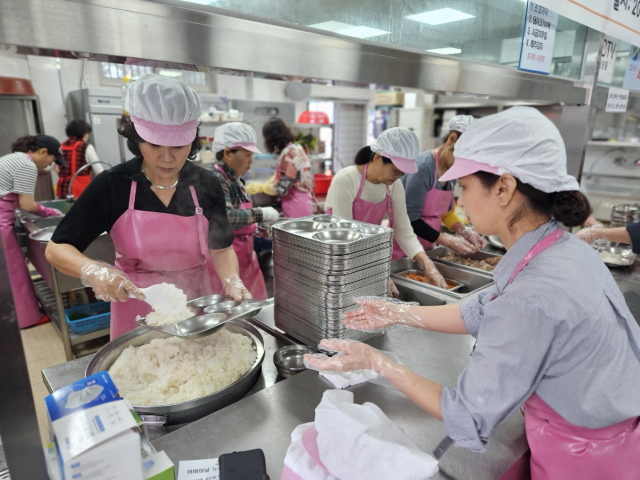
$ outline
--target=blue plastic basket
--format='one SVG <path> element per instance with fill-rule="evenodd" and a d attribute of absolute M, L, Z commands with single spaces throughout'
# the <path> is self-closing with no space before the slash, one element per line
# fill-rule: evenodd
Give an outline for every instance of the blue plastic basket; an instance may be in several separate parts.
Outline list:
<path fill-rule="evenodd" d="M 70 325 L 74 333 L 81 333 L 105 328 L 110 325 L 110 303 L 108 302 L 102 301 L 90 304 L 67 309 L 65 311 L 65 315 L 67 324 Z M 76 320 L 70 320 L 70 315 L 74 313 L 82 313 L 90 316 L 89 317 Z"/>

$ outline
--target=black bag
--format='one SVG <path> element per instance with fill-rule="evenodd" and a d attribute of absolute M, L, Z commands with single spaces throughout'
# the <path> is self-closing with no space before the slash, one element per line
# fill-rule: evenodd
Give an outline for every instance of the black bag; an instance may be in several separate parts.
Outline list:
<path fill-rule="evenodd" d="M 266 470 L 266 464 L 264 455 L 262 449 L 254 449 L 254 450 L 224 454 L 219 457 L 220 480 L 270 480 Z"/>

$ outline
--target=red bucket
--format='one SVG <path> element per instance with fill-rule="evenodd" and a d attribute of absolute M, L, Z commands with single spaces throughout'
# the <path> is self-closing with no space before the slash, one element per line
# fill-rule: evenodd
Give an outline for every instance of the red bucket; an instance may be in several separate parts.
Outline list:
<path fill-rule="evenodd" d="M 322 174 L 318 174 L 317 172 L 314 176 L 314 182 L 315 186 L 314 190 L 316 195 L 322 194 L 326 194 L 328 192 L 333 176 Z"/>

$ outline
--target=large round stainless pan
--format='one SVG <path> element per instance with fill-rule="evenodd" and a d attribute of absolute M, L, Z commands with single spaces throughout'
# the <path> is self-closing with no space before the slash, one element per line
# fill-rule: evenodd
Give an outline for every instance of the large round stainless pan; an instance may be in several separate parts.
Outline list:
<path fill-rule="evenodd" d="M 207 396 L 189 401 L 174 404 L 154 406 L 142 406 L 134 405 L 135 410 L 139 415 L 159 418 L 154 419 L 157 425 L 176 425 L 194 421 L 223 408 L 239 400 L 252 389 L 259 378 L 265 354 L 264 349 L 264 340 L 257 329 L 244 321 L 233 321 L 226 324 L 225 328 L 229 331 L 247 336 L 251 339 L 255 347 L 257 355 L 256 360 L 250 369 L 238 380 L 225 388 Z M 87 366 L 85 374 L 89 376 L 100 371 L 108 370 L 119 357 L 123 350 L 131 345 L 136 346 L 144 345 L 154 339 L 171 337 L 170 335 L 143 327 L 139 327 L 122 335 L 107 344 L 96 353 Z"/>

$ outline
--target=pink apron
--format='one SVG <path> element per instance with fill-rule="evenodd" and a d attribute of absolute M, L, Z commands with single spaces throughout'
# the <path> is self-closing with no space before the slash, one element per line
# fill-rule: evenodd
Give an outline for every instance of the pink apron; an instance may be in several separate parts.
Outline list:
<path fill-rule="evenodd" d="M 312 215 L 314 212 L 312 198 L 312 193 L 302 191 L 293 186 L 292 185 L 287 194 L 281 197 L 281 206 L 284 218 L 299 218 Z M 280 166 L 279 163 L 276 169 L 276 175 L 275 182 L 278 183 L 281 177 Z"/>
<path fill-rule="evenodd" d="M 20 328 L 25 328 L 36 324 L 42 316 L 24 257 L 14 230 L 14 226 L 16 218 L 15 211 L 19 206 L 19 194 L 11 193 L 0 198 L 0 233 L 2 238 L 16 312 L 17 317 Z"/>
<path fill-rule="evenodd" d="M 110 235 L 115 245 L 116 255 L 115 267 L 126 273 L 134 284 L 142 288 L 165 282 L 173 284 L 185 292 L 189 300 L 212 294 L 209 276 L 210 263 L 206 238 L 208 234 L 208 221 L 200 208 L 194 188 L 189 186 L 195 207 L 195 215 L 188 217 L 163 213 L 135 210 L 134 206 L 137 186 L 137 182 L 132 182 L 128 209 L 115 223 L 111 230 Z M 132 298 L 124 302 L 112 302 L 111 307 L 111 340 L 137 327 L 135 320 L 137 315 L 146 316 L 152 308 L 145 302 Z"/>
<path fill-rule="evenodd" d="M 640 417 L 631 418 L 612 426 L 594 429 L 576 426 L 569 423 L 541 399 L 537 394 L 533 393 L 524 404 L 525 428 L 530 451 L 524 454 L 499 480 L 552 480 L 556 479 L 569 480 L 598 480 L 605 479 L 630 480 L 640 478 L 640 431 L 638 427 Z M 510 278 L 509 285 L 513 282 L 518 273 L 537 255 L 557 242 L 564 235 L 560 228 L 543 239 L 523 258 Z"/>
<path fill-rule="evenodd" d="M 390 187 L 386 186 L 386 196 L 384 201 L 379 203 L 374 203 L 363 200 L 361 196 L 365 183 L 368 164 L 365 164 L 363 171 L 360 186 L 352 205 L 352 218 L 357 221 L 365 222 L 377 225 L 381 225 L 384 218 L 384 214 L 387 213 L 391 229 L 393 225 L 393 219 L 392 206 L 389 188 Z M 327 209 L 326 213 L 331 214 L 333 209 Z"/>
<path fill-rule="evenodd" d="M 240 277 L 248 291 L 249 291 L 254 299 L 267 300 L 267 293 L 263 275 L 259 265 L 257 255 L 254 249 L 254 235 L 256 228 L 255 223 L 234 231 L 234 238 L 233 247 L 238 259 Z M 224 288 L 220 279 L 217 273 L 213 272 L 211 276 L 211 282 L 212 288 L 215 293 L 221 292 Z M 239 208 L 244 209 L 252 208 L 252 201 L 241 202 Z M 230 179 L 223 170 L 216 165 L 214 165 L 224 176 L 228 180 Z"/>
<path fill-rule="evenodd" d="M 435 161 L 435 177 L 433 185 L 426 195 L 421 213 L 421 219 L 428 225 L 440 232 L 442 222 L 442 216 L 454 209 L 454 194 L 453 190 L 447 191 L 437 189 L 439 154 L 437 148 L 434 155 Z M 401 258 L 406 256 L 394 238 L 394 244 L 393 259 Z M 418 240 L 423 246 L 425 250 L 429 250 L 433 248 L 433 243 L 429 242 L 418 236 Z"/>

